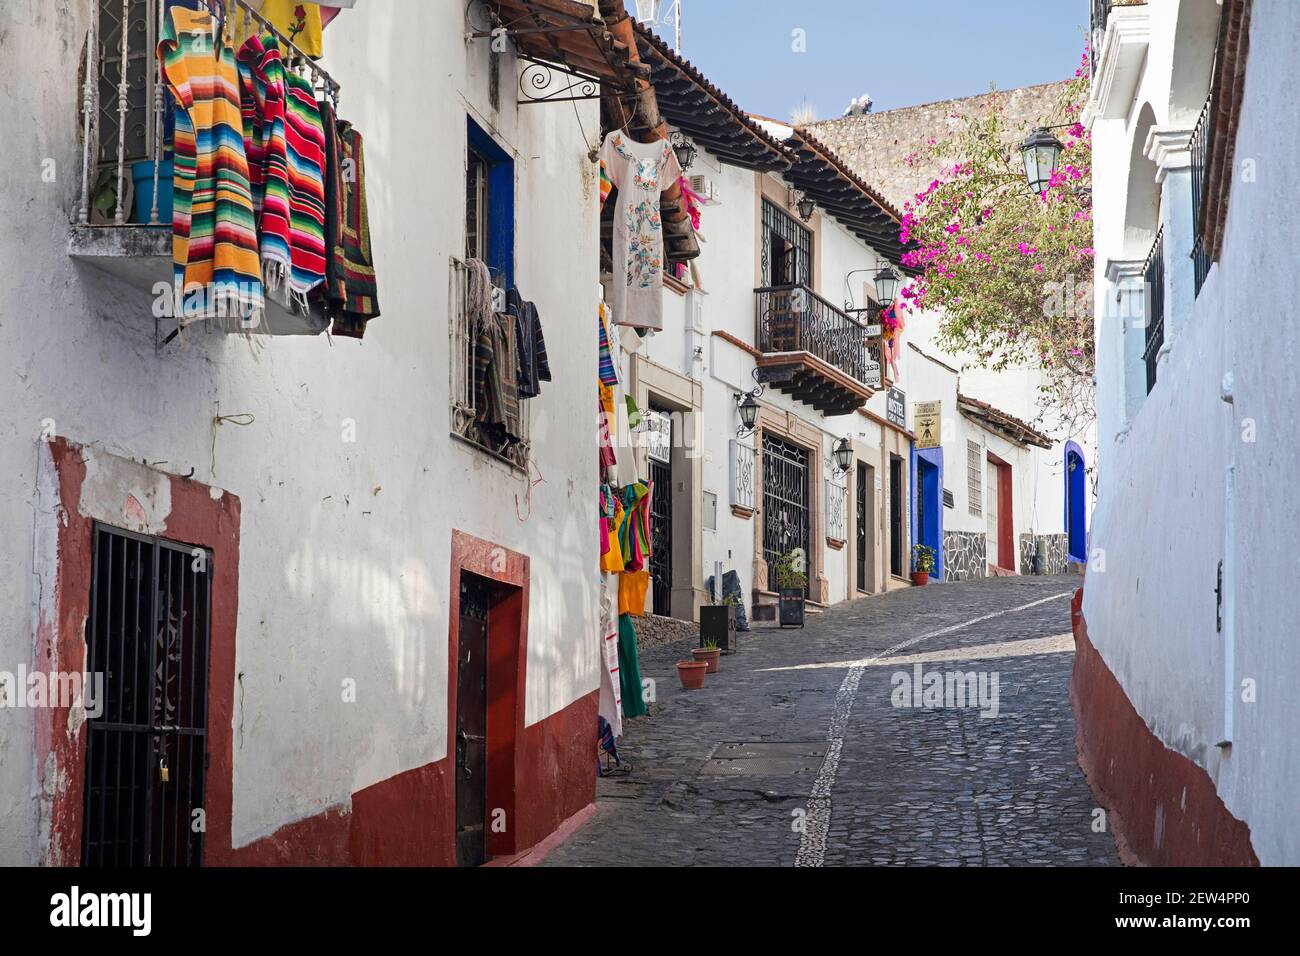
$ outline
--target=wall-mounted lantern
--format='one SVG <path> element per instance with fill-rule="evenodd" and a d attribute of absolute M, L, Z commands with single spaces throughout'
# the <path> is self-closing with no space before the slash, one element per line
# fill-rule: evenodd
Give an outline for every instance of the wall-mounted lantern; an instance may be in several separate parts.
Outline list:
<path fill-rule="evenodd" d="M 1057 137 L 1046 127 L 1039 127 L 1032 131 L 1021 144 L 1021 149 L 1026 178 L 1029 186 L 1036 196 L 1048 189 L 1052 176 L 1056 173 L 1063 146 Z"/>
<path fill-rule="evenodd" d="M 849 437 L 845 436 L 836 443 L 833 450 L 833 456 L 837 474 L 846 474 L 852 466 L 853 460 L 853 449 Z"/>
<path fill-rule="evenodd" d="M 697 150 L 692 141 L 679 131 L 674 131 L 669 138 L 680 168 L 685 171 L 692 165 L 697 154 Z"/>

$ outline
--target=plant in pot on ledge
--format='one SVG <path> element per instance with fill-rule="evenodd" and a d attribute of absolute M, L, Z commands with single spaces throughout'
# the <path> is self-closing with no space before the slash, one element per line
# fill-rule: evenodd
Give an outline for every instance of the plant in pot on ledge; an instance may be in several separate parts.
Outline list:
<path fill-rule="evenodd" d="M 776 574 L 779 597 L 778 621 L 780 626 L 804 626 L 804 613 L 805 591 L 808 580 L 803 567 L 802 550 L 796 549 L 782 555 L 778 562 Z"/>
<path fill-rule="evenodd" d="M 707 638 L 701 647 L 692 649 L 692 656 L 695 661 L 704 661 L 707 666 L 707 673 L 714 673 L 718 672 L 719 659 L 721 651 L 717 642 Z"/>
<path fill-rule="evenodd" d="M 913 553 L 914 569 L 911 575 L 911 580 L 914 586 L 923 586 L 928 583 L 929 578 L 935 567 L 935 551 L 931 547 L 918 543 L 913 546 Z"/>

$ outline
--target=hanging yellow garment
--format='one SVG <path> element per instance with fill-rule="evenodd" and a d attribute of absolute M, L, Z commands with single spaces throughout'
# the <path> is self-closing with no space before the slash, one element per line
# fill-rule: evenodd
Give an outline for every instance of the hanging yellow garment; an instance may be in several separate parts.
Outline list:
<path fill-rule="evenodd" d="M 600 569 L 605 572 L 618 573 L 624 571 L 624 561 L 618 535 L 618 529 L 623 520 L 624 510 L 621 501 L 615 500 L 615 514 L 609 525 L 609 532 L 608 539 L 609 549 L 600 559 Z"/>
<path fill-rule="evenodd" d="M 307 55 L 318 59 L 323 53 L 321 14 L 319 4 L 302 0 L 262 0 L 259 13 L 281 33 Z M 228 20 L 233 37 L 235 49 L 239 49 L 248 37 L 261 31 L 261 25 L 236 5 L 233 0 L 227 0 L 230 8 Z M 254 2 L 249 5 L 255 8 L 259 5 Z"/>
<path fill-rule="evenodd" d="M 644 615 L 647 595 L 650 579 L 650 572 L 646 570 L 625 572 L 619 575 L 619 613 L 640 616 Z"/>

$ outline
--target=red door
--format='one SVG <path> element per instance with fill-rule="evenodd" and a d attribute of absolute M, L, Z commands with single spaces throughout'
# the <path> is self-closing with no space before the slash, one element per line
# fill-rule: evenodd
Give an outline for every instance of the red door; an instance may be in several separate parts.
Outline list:
<path fill-rule="evenodd" d="M 1012 470 L 1010 464 L 989 451 L 987 455 L 988 467 L 988 501 L 986 508 L 988 526 L 987 540 L 990 569 L 995 568 L 1015 573 L 1017 562 L 1017 552 L 1014 540 L 1014 530 L 1012 492 Z"/>

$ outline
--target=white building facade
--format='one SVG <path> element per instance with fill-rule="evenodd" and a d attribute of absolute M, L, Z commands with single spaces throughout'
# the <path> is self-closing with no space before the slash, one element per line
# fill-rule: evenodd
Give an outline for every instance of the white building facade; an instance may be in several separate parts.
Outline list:
<path fill-rule="evenodd" d="M 0 687 L 0 863 L 155 862 L 229 863 L 456 863 L 525 850 L 593 800 L 598 675 L 596 428 L 571 428 L 571 409 L 590 407 L 597 362 L 598 173 L 582 131 L 598 127 L 595 104 L 519 105 L 515 48 L 495 54 L 463 3 L 358 4 L 327 27 L 320 67 L 340 84 L 339 113 L 364 134 L 370 236 L 382 310 L 364 338 L 228 335 L 195 323 L 167 342 L 152 283 L 170 278 L 170 230 L 135 220 L 80 223 L 83 102 L 98 106 L 105 162 L 92 161 L 89 178 L 115 165 L 118 86 L 108 65 L 101 84 L 78 85 L 78 60 L 96 38 L 100 64 L 121 53 L 120 5 L 98 0 L 67 4 L 57 19 L 46 0 L 18 0 L 0 9 L 6 53 L 0 126 L 28 130 L 8 148 L 0 256 L 1 390 L 8 410 L 0 434 L 0 672 L 80 673 L 106 648 L 186 661 L 208 680 L 183 683 L 190 724 L 176 721 L 167 676 L 157 677 L 150 707 L 134 670 L 105 658 L 108 719 L 127 728 L 112 739 L 81 696 L 30 707 L 17 680 Z M 512 458 L 478 447 L 456 423 L 467 393 L 462 264 L 485 225 L 490 217 L 492 259 L 540 312 L 553 376 L 526 405 L 527 441 Z M 137 84 L 152 73 L 155 4 L 134 4 L 126 48 Z M 456 794 L 485 722 L 488 793 Z M 466 675 L 469 640 L 494 648 L 486 673 Z M 169 580 L 179 633 L 158 616 L 169 585 L 148 584 L 154 570 Z M 486 167 L 494 195 L 476 207 L 466 183 Z M 129 122 L 146 122 L 153 96 L 123 99 Z M 110 826 L 92 830 L 86 807 L 107 806 Z M 134 839 L 117 832 L 111 819 L 139 822 Z M 147 794 L 159 821 L 137 818 Z"/>
<path fill-rule="evenodd" d="M 1283 0 L 1161 0 L 1139 5 L 1099 5 L 1094 23 L 1095 75 L 1086 115 L 1094 143 L 1099 434 L 1102 462 L 1091 552 L 1076 633 L 1075 699 L 1084 759 L 1132 854 L 1144 862 L 1168 864 L 1297 864 L 1300 846 L 1291 811 L 1300 765 L 1293 691 L 1300 677 L 1293 622 L 1300 610 L 1286 535 L 1300 523 L 1300 511 L 1286 476 L 1300 436 L 1295 414 L 1300 335 L 1287 317 L 1297 296 L 1295 270 L 1272 264 L 1267 249 L 1286 249 L 1297 236 L 1297 215 L 1285 192 L 1300 179 L 1293 112 L 1293 39 L 1300 31 L 1300 7 Z"/>

